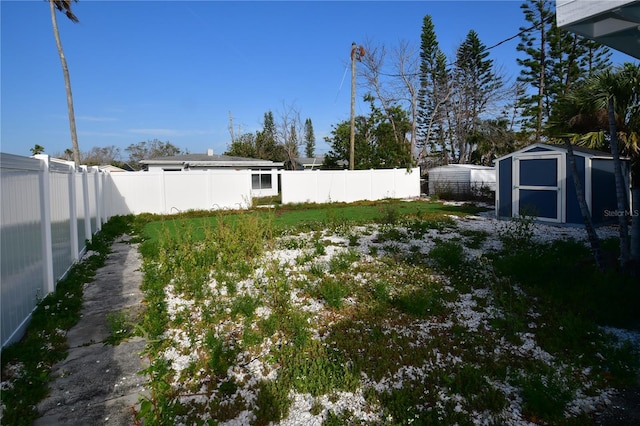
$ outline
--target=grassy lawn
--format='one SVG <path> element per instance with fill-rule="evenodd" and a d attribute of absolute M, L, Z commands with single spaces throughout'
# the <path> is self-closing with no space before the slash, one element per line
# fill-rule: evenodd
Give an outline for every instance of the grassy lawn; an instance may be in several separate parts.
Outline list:
<path fill-rule="evenodd" d="M 592 411 L 611 396 L 613 388 L 635 384 L 639 354 L 598 325 L 629 326 L 640 319 L 631 301 L 638 301 L 639 287 L 623 276 L 598 274 L 588 261 L 588 249 L 570 238 L 537 240 L 534 232 L 538 226 L 524 220 L 480 229 L 462 218 L 472 210 L 438 203 L 415 202 L 312 206 L 200 217 L 179 217 L 148 223 L 144 229 L 145 287 L 148 309 L 143 326 L 152 343 L 149 350 L 152 397 L 143 403 L 139 416 L 147 424 L 344 424 L 514 424 L 523 423 L 584 424 Z"/>
<path fill-rule="evenodd" d="M 39 307 L 25 340 L 3 351 L 2 423 L 29 424 L 36 414 L 32 407 L 46 392 L 48 368 L 64 354 L 64 333 L 77 319 L 81 289 L 108 251 L 108 244 L 121 232 L 136 233 L 144 260 L 145 312 L 137 330 L 145 336 L 150 367 L 145 371 L 152 397 L 143 400 L 137 418 L 146 425 L 201 424 L 242 425 L 298 425 L 503 424 L 590 424 L 592 414 L 619 389 L 636 384 L 640 360 L 636 347 L 617 337 L 619 328 L 638 327 L 640 288 L 633 279 L 615 273 L 598 274 L 581 239 L 584 231 L 536 225 L 526 218 L 508 223 L 473 216 L 480 208 L 422 201 L 374 203 L 291 206 L 236 212 L 194 212 L 165 217 L 146 215 L 112 219 L 92 248 L 97 254 Z M 615 256 L 617 241 L 609 237 L 604 246 Z M 9 372 L 17 380 L 5 381 Z M 34 321 L 44 314 L 48 321 Z"/>

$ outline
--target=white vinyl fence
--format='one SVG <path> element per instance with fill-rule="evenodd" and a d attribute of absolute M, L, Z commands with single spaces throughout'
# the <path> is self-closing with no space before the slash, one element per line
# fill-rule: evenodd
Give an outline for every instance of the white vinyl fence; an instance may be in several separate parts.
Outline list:
<path fill-rule="evenodd" d="M 282 204 L 301 203 L 307 203 L 352 202 L 364 200 L 379 200 L 387 198 L 411 198 L 420 196 L 420 177 L 419 168 L 407 169 L 340 170 L 282 171 Z"/>
<path fill-rule="evenodd" d="M 110 184 L 105 191 L 105 204 L 109 216 L 146 213 L 169 214 L 193 210 L 245 209 L 251 206 L 251 170 L 215 170 L 174 171 L 168 172 L 121 172 L 109 174 Z"/>
<path fill-rule="evenodd" d="M 32 314 L 39 301 L 55 289 L 57 283 L 84 254 L 87 241 L 113 216 L 145 213 L 170 214 L 193 210 L 247 209 L 252 203 L 252 170 L 216 170 L 161 172 L 101 172 L 99 168 L 82 166 L 76 169 L 72 162 L 52 159 L 46 155 L 26 157 L 0 153 L 0 197 L 1 201 L 0 236 L 1 343 L 3 347 L 21 338 Z M 419 170 L 409 169 L 346 171 L 282 171 L 282 203 L 313 202 L 317 203 L 416 197 L 420 195 Z"/>
<path fill-rule="evenodd" d="M 56 282 L 65 276 L 74 262 L 78 261 L 85 251 L 85 241 L 100 229 L 106 217 L 102 216 L 102 209 L 100 193 L 105 175 L 96 168 L 81 167 L 78 171 L 72 163 L 49 159 L 46 155 L 30 158 L 7 154 L 0 154 L 0 198 L 1 202 L 0 255 L 1 326 L 0 331 L 2 346 L 19 339 L 22 335 L 33 310 L 39 301 L 55 289 Z"/>

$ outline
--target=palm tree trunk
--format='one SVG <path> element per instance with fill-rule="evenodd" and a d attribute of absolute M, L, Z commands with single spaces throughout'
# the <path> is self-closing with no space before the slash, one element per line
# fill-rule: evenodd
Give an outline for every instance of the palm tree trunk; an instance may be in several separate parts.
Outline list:
<path fill-rule="evenodd" d="M 614 166 L 614 176 L 616 189 L 616 193 L 618 214 L 620 242 L 620 266 L 623 270 L 627 268 L 629 260 L 628 227 L 628 219 L 626 214 L 628 205 L 626 205 L 628 191 L 625 191 L 625 185 L 623 177 L 618 145 L 617 128 L 615 119 L 614 98 L 610 95 L 608 103 L 609 126 L 611 145 L 611 151 L 613 156 Z"/>
<path fill-rule="evenodd" d="M 65 82 L 69 120 L 73 153 L 73 158 L 77 168 L 80 164 L 80 155 L 77 137 L 72 93 L 69 73 L 66 60 L 60 39 L 56 16 L 56 10 L 53 0 L 49 0 L 54 34 L 55 39 L 62 67 Z"/>
<path fill-rule="evenodd" d="M 565 147 L 567 148 L 569 163 L 578 202 L 583 221 L 586 229 L 593 257 L 597 268 L 602 272 L 604 271 L 604 264 L 600 245 L 600 241 L 593 224 L 591 213 L 586 202 L 586 199 L 583 187 L 579 177 L 572 144 L 569 139 L 565 138 Z"/>
<path fill-rule="evenodd" d="M 632 211 L 631 209 L 632 223 L 630 237 L 631 246 L 630 257 L 635 273 L 640 274 L 640 159 L 636 159 L 632 164 Z"/>

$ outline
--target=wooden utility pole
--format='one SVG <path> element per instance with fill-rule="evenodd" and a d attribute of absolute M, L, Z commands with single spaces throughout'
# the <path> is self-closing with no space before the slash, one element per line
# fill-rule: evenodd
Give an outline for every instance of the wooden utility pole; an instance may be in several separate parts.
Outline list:
<path fill-rule="evenodd" d="M 235 138 L 233 124 L 233 119 L 231 111 L 228 112 L 229 118 L 229 129 L 232 145 L 235 141 Z"/>
<path fill-rule="evenodd" d="M 349 134 L 349 170 L 353 170 L 355 167 L 355 160 L 356 130 L 356 59 L 356 42 L 354 41 L 351 45 L 351 131 Z"/>
<path fill-rule="evenodd" d="M 354 157 L 355 135 L 355 107 L 356 85 L 356 65 L 357 47 L 354 41 L 351 46 L 351 99 L 350 132 L 350 146 L 349 169 L 354 171 L 354 163 L 355 165 Z"/>

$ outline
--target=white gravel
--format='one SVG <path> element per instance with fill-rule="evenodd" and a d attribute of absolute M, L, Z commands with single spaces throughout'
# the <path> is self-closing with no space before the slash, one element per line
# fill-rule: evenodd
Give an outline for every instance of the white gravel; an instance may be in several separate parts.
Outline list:
<path fill-rule="evenodd" d="M 307 425 L 321 425 L 330 411 L 337 413 L 348 411 L 356 418 L 364 422 L 382 422 L 380 407 L 372 407 L 365 399 L 362 392 L 365 387 L 372 387 L 381 392 L 401 388 L 406 380 L 422 380 L 436 369 L 447 369 L 465 361 L 460 356 L 435 350 L 422 366 L 406 365 L 377 381 L 364 376 L 362 380 L 363 388 L 354 393 L 338 392 L 330 398 L 326 396 L 316 397 L 291 391 L 289 415 L 278 424 L 282 426 Z M 492 305 L 489 289 L 476 289 L 469 293 L 460 295 L 450 306 L 453 312 L 448 319 L 415 321 L 410 328 L 395 328 L 397 335 L 410 335 L 419 344 L 428 340 L 434 331 L 446 331 L 456 324 L 473 333 L 490 329 L 490 320 L 502 314 Z M 269 363 L 270 346 L 287 343 L 275 338 L 265 340 L 258 350 L 237 355 L 238 364 L 228 369 L 227 378 L 233 379 L 239 387 L 234 398 L 245 402 L 247 408 L 235 418 L 219 424 L 228 426 L 249 424 L 254 418 L 251 408 L 257 397 L 256 388 L 260 381 L 277 379 L 279 366 Z M 274 264 L 295 283 L 304 277 L 311 264 L 300 265 L 299 259 L 311 251 L 301 246 L 313 239 L 313 233 L 297 235 L 295 245 L 290 238 L 276 249 L 265 254 L 263 265 L 253 276 L 238 283 L 238 294 L 258 295 L 268 279 L 267 270 Z M 177 374 L 172 386 L 179 388 L 185 385 L 177 380 L 181 372 L 197 359 L 201 337 L 181 329 L 170 329 L 164 335 L 174 342 L 163 354 Z M 522 402 L 516 388 L 508 383 L 487 378 L 487 385 L 503 391 L 509 403 L 501 413 L 496 414 L 472 412 L 466 413 L 476 425 L 499 423 L 514 425 L 532 424 L 522 416 Z M 515 344 L 502 338 L 492 352 L 495 357 L 510 356 L 529 360 L 534 359 L 552 367 L 557 367 L 555 357 L 538 346 L 535 339 L 537 312 L 530 311 L 532 332 L 518 334 L 522 344 Z M 462 217 L 451 216 L 458 230 L 485 231 L 489 236 L 481 248 L 467 251 L 470 257 L 479 257 L 484 250 L 499 247 L 501 243 L 497 237 L 501 229 L 508 224 L 485 215 Z M 328 308 L 324 302 L 294 288 L 290 295 L 291 305 L 311 314 L 312 326 L 327 320 Z M 554 226 L 535 224 L 533 231 L 535 240 L 543 242 L 559 239 L 586 240 L 586 232 L 583 228 Z M 166 292 L 169 317 L 174 320 L 188 311 L 190 320 L 196 322 L 202 317 L 195 301 L 183 299 L 169 284 Z M 592 410 L 610 400 L 611 390 L 595 392 L 591 389 L 589 397 L 579 388 L 576 399 L 570 404 L 569 413 Z M 326 267 L 333 257 L 349 249 L 349 239 L 343 236 L 324 233 L 322 240 L 327 245 L 323 255 L 314 257 L 312 262 Z M 377 262 L 376 258 L 369 254 L 376 241 L 377 226 L 353 227 L 352 232 L 358 235 L 358 250 L 362 253 L 359 262 Z M 451 238 L 458 234 L 449 229 L 442 232 L 430 230 L 422 239 L 396 243 L 404 249 L 417 248 L 425 254 L 434 246 L 434 238 Z M 440 401 L 435 407 L 453 406 L 455 411 L 464 412 L 465 401 L 463 396 L 452 394 L 446 389 L 433 388 Z M 220 338 L 232 341 L 242 335 L 242 322 L 229 321 L 225 324 L 212 325 Z M 640 334 L 607 328 L 607 332 L 640 346 Z M 210 282 L 211 293 L 220 298 L 228 297 L 225 286 Z M 268 318 L 272 314 L 271 307 L 259 306 L 254 313 L 258 319 Z M 602 227 L 597 232 L 602 237 L 616 236 L 616 227 Z M 360 274 L 355 281 L 366 286 L 368 276 Z M 321 338 L 317 332 L 312 333 L 315 338 Z M 299 247 L 287 249 L 287 245 Z"/>

